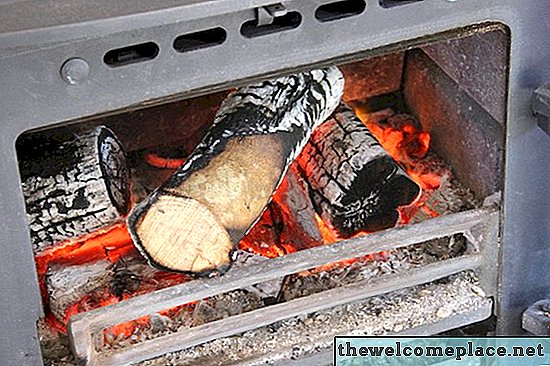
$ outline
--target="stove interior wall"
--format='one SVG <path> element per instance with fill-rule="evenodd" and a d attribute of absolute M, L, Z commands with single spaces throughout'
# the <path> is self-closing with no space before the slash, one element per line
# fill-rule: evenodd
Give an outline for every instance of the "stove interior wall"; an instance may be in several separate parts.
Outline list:
<path fill-rule="evenodd" d="M 443 42 L 407 52 L 402 85 L 402 89 L 405 101 L 411 111 L 419 120 L 425 129 L 429 131 L 432 139 L 431 146 L 451 166 L 458 179 L 469 186 L 480 200 L 502 189 L 502 175 L 504 140 L 504 125 L 506 96 L 507 36 L 499 30 Z"/>

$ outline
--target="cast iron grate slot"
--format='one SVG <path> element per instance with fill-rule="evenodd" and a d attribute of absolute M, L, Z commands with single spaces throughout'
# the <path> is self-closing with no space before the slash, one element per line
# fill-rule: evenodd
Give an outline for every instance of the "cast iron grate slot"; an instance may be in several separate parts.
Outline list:
<path fill-rule="evenodd" d="M 159 46 L 153 42 L 148 42 L 146 43 L 138 44 L 121 48 L 114 49 L 107 52 L 104 56 L 104 63 L 111 67 L 118 67 L 134 63 L 136 63 L 154 59 L 159 54 Z"/>
<path fill-rule="evenodd" d="M 344 1 L 338 1 L 323 5 L 317 8 L 315 12 L 315 18 L 322 22 L 326 22 L 336 20 L 362 14 L 366 7 L 366 2 L 363 0 L 346 0 Z"/>
<path fill-rule="evenodd" d="M 275 18 L 271 24 L 263 25 L 259 26 L 256 20 L 251 20 L 244 23 L 241 27 L 241 33 L 244 37 L 248 38 L 252 38 L 265 35 L 283 31 L 297 28 L 301 24 L 302 18 L 301 14 L 297 12 L 290 12 L 285 15 Z"/>
<path fill-rule="evenodd" d="M 181 53 L 187 52 L 210 47 L 222 44 L 226 40 L 227 36 L 226 30 L 220 27 L 214 28 L 178 36 L 174 41 L 173 46 L 175 50 Z"/>
<path fill-rule="evenodd" d="M 397 6 L 409 4 L 422 1 L 424 0 L 380 0 L 379 3 L 383 8 L 389 8 Z"/>

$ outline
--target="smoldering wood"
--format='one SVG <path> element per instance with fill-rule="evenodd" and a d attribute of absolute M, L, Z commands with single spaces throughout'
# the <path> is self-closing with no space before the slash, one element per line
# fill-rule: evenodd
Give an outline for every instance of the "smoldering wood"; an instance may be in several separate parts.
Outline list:
<path fill-rule="evenodd" d="M 106 307 L 75 315 L 71 320 L 69 330 L 74 341 L 82 337 L 82 341 L 75 342 L 75 354 L 84 359 L 89 358 L 91 349 L 87 348 L 89 341 L 87 335 L 115 325 L 221 293 L 257 284 L 327 264 L 424 242 L 435 238 L 473 231 L 478 233 L 487 232 L 498 232 L 499 207 L 491 206 L 439 217 L 419 223 L 338 242 L 328 246 L 321 246 L 264 261 L 253 265 L 229 271 L 222 276 L 216 276 L 188 282 L 142 296 L 137 297 Z M 494 235 L 481 235 L 473 244 L 481 254 L 491 245 Z M 481 260 L 476 259 L 476 263 L 481 266 L 489 259 L 482 256 Z"/>
<path fill-rule="evenodd" d="M 309 196 L 309 189 L 307 184 L 301 176 L 295 164 L 293 164 L 288 171 L 273 201 L 278 208 L 279 214 L 282 223 L 281 236 L 282 241 L 293 245 L 294 249 L 300 250 L 324 244 L 322 235 L 317 224 L 314 207 Z"/>
<path fill-rule="evenodd" d="M 259 220 L 254 225 L 241 242 L 240 246 L 252 251 L 269 257 L 278 256 L 282 253 L 287 255 L 285 244 L 291 244 L 293 250 L 300 250 L 324 244 L 323 238 L 315 219 L 315 211 L 309 196 L 307 184 L 300 175 L 295 164 L 292 164 L 286 174 L 276 193 Z"/>
<path fill-rule="evenodd" d="M 411 111 L 425 128 L 430 131 L 431 139 L 430 144 L 440 157 L 452 167 L 457 179 L 472 189 L 479 200 L 503 190 L 502 181 L 504 140 L 505 132 L 502 125 L 498 122 L 472 98 L 464 90 L 462 84 L 458 84 L 422 51 L 411 51 L 407 56 L 403 82 L 403 89 L 405 100 Z"/>
<path fill-rule="evenodd" d="M 419 195 L 420 188 L 388 154 L 368 129 L 347 105 L 342 104 L 332 118 L 324 123 L 313 133 L 298 162 L 311 188 L 312 201 L 321 217 L 342 237 L 347 238 L 361 231 L 375 231 L 395 226 L 398 219 L 397 207 L 409 204 Z"/>
<path fill-rule="evenodd" d="M 101 301 L 105 297 L 114 297 L 121 301 L 128 296 L 147 293 L 184 282 L 190 278 L 186 276 L 172 273 L 164 273 L 148 265 L 138 255 L 131 255 L 113 262 L 106 259 L 95 262 L 71 265 L 55 264 L 48 269 L 45 280 L 48 297 L 48 306 L 55 318 L 65 325 L 68 321 L 68 308 L 85 300 L 91 308 L 79 310 L 85 311 L 93 308 L 93 303 Z M 261 301 L 269 301 L 277 296 L 281 288 L 282 279 L 274 279 L 269 281 L 242 288 L 246 292 L 252 294 Z M 233 270 L 260 263 L 268 259 L 261 256 L 237 250 L 234 254 L 234 263 Z"/>
<path fill-rule="evenodd" d="M 130 175 L 123 147 L 112 131 L 102 125 L 89 129 L 79 129 L 71 130 L 66 128 L 28 134 L 18 141 L 18 147 L 22 185 L 33 248 L 36 254 L 67 240 L 83 236 L 106 226 L 122 220 L 130 206 Z"/>
<path fill-rule="evenodd" d="M 343 78 L 338 68 L 332 67 L 279 78 L 250 85 L 233 92 L 224 100 L 208 133 L 189 157 L 186 163 L 163 185 L 133 209 L 128 219 L 128 225 L 137 248 L 154 265 L 171 270 L 189 272 L 199 272 L 221 268 L 229 264 L 229 254 L 260 215 L 283 177 L 289 165 L 304 146 L 314 127 L 329 117 L 339 103 L 343 88 Z"/>
<path fill-rule="evenodd" d="M 61 264 L 50 267 L 47 272 L 45 282 L 48 293 L 49 307 L 53 315 L 61 322 L 66 324 L 68 320 L 67 310 L 72 305 L 88 297 L 93 301 L 94 293 L 105 293 L 121 299 L 126 292 L 130 293 L 136 291 L 141 284 L 156 289 L 153 279 L 158 271 L 146 264 L 138 256 L 126 258 L 113 263 L 106 259 L 97 262 L 80 264 L 68 266 Z"/>
<path fill-rule="evenodd" d="M 455 273 L 476 268 L 480 265 L 481 254 L 468 255 L 431 264 L 421 268 L 412 269 L 406 273 L 392 274 L 374 281 L 365 281 L 333 289 L 320 293 L 296 299 L 269 307 L 270 311 L 266 315 L 266 309 L 259 309 L 195 327 L 190 333 L 187 329 L 125 347 L 115 353 L 103 353 L 95 351 L 88 337 L 72 338 L 72 342 L 79 343 L 75 350 L 87 350 L 84 354 L 77 353 L 78 357 L 86 359 L 89 365 L 115 365 L 122 362 L 136 362 L 194 346 L 217 339 L 230 336 L 296 316 L 302 315 L 350 303 L 378 295 L 440 279 Z"/>
<path fill-rule="evenodd" d="M 63 266 L 50 268 L 46 275 L 46 286 L 48 293 L 49 307 L 56 319 L 62 322 L 66 322 L 66 312 L 69 306 L 98 288 L 107 284 L 111 276 L 110 270 L 112 263 L 106 260 L 91 264 L 74 266 Z"/>

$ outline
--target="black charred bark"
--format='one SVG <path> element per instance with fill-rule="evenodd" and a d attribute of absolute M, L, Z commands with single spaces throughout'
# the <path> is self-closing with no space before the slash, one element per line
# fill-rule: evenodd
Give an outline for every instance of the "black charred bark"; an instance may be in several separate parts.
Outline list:
<path fill-rule="evenodd" d="M 130 203 L 130 178 L 124 150 L 115 135 L 107 127 L 100 126 L 90 129 L 76 132 L 65 130 L 52 133 L 43 132 L 30 135 L 18 146 L 22 179 L 22 185 L 33 248 L 37 254 L 61 242 L 85 235 L 122 219 L 129 209 Z"/>
<path fill-rule="evenodd" d="M 310 185 L 312 200 L 320 216 L 335 229 L 339 236 L 347 238 L 361 231 L 375 231 L 395 226 L 398 219 L 397 207 L 411 203 L 420 192 L 420 188 L 387 153 L 368 129 L 359 119 L 350 108 L 342 104 L 332 117 L 316 129 L 298 161 Z"/>

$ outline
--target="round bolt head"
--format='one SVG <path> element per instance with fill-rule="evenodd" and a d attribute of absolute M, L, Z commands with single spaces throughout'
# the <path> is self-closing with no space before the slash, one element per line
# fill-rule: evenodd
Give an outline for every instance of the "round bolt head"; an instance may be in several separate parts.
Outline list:
<path fill-rule="evenodd" d="M 84 60 L 80 58 L 73 58 L 66 61 L 62 66 L 60 72 L 61 76 L 65 82 L 72 85 L 77 84 L 84 80 L 88 77 L 90 69 L 88 63 Z"/>

